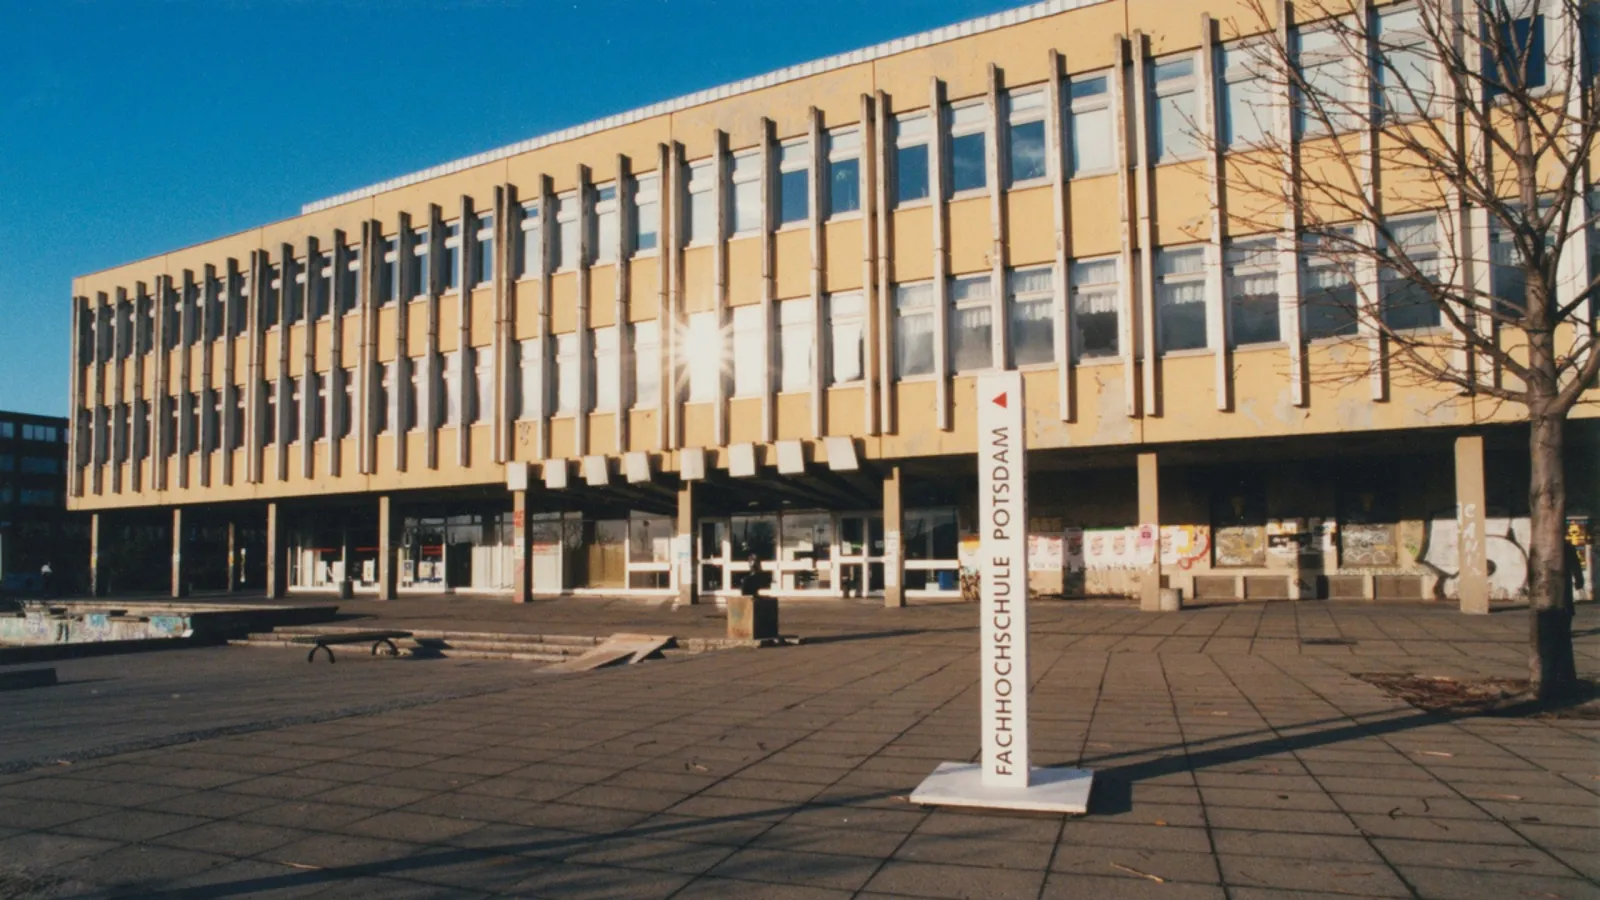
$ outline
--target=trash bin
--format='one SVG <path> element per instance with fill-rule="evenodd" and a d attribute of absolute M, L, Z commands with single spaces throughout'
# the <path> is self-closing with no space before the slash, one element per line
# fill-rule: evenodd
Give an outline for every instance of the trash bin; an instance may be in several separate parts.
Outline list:
<path fill-rule="evenodd" d="M 1180 588 L 1161 588 L 1159 594 L 1159 611 L 1179 611 L 1182 606 L 1182 593 Z"/>

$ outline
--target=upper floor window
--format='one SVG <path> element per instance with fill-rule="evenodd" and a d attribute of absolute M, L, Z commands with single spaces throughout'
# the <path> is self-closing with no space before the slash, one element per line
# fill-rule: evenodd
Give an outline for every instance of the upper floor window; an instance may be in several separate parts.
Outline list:
<path fill-rule="evenodd" d="M 828 357 L 831 368 L 829 383 L 837 385 L 860 381 L 864 376 L 864 353 L 865 313 L 862 293 L 858 291 L 830 294 L 827 299 L 827 310 L 829 333 Z"/>
<path fill-rule="evenodd" d="M 952 278 L 949 291 L 950 314 L 949 325 L 951 360 L 953 370 L 958 373 L 986 370 L 993 366 L 993 302 L 992 277 L 987 273 Z"/>
<path fill-rule="evenodd" d="M 1437 280 L 1439 263 L 1438 219 L 1432 213 L 1392 220 L 1386 224 L 1391 240 L 1386 242 L 1386 256 L 1393 262 L 1380 268 L 1380 292 L 1383 322 L 1392 330 L 1439 327 L 1442 315 L 1427 282 Z"/>
<path fill-rule="evenodd" d="M 1230 335 L 1235 346 L 1276 342 L 1280 340 L 1278 274 L 1276 241 L 1272 237 L 1231 242 L 1226 249 L 1225 261 L 1226 265 L 1225 282 L 1227 295 Z"/>
<path fill-rule="evenodd" d="M 859 128 L 852 127 L 830 131 L 827 137 L 827 215 L 837 216 L 860 211 L 860 169 L 861 133 Z"/>
<path fill-rule="evenodd" d="M 555 381 L 556 413 L 560 415 L 572 415 L 580 412 L 580 393 L 579 374 L 580 358 L 578 352 L 578 334 L 573 332 L 556 335 Z"/>
<path fill-rule="evenodd" d="M 1238 149 L 1261 144 L 1272 129 L 1273 115 L 1273 87 L 1265 67 L 1267 49 L 1256 44 L 1234 43 L 1220 48 L 1217 70 L 1222 145 L 1230 149 Z"/>
<path fill-rule="evenodd" d="M 1010 184 L 1015 185 L 1045 179 L 1049 173 L 1045 124 L 1047 97 L 1042 87 L 1025 91 L 1011 91 L 1007 97 L 1007 132 L 1008 172 Z"/>
<path fill-rule="evenodd" d="M 1322 240 L 1316 235 L 1309 235 L 1303 240 L 1309 247 L 1302 260 L 1304 276 L 1301 294 L 1301 310 L 1302 332 L 1306 341 L 1354 335 L 1358 332 L 1358 305 L 1354 279 L 1354 263 L 1349 254 L 1341 252 L 1340 240 Z M 1347 230 L 1335 234 L 1349 235 Z"/>
<path fill-rule="evenodd" d="M 331 311 L 333 286 L 333 253 L 320 253 L 311 256 L 308 263 L 310 270 L 307 286 L 307 305 L 310 318 L 319 320 L 325 319 Z"/>
<path fill-rule="evenodd" d="M 925 283 L 896 285 L 894 298 L 896 315 L 895 331 L 896 349 L 896 373 L 901 378 L 932 374 L 934 370 L 934 287 L 932 283 Z"/>
<path fill-rule="evenodd" d="M 1354 62 L 1365 55 L 1346 45 L 1351 42 L 1353 29 L 1348 25 L 1300 30 L 1298 34 L 1298 69 L 1307 89 L 1295 91 L 1296 132 L 1305 137 L 1325 136 L 1331 127 L 1336 133 L 1351 130 L 1363 105 Z"/>
<path fill-rule="evenodd" d="M 658 176 L 654 173 L 637 176 L 634 181 L 631 200 L 632 208 L 630 213 L 631 247 L 634 253 L 645 253 L 657 250 L 660 219 L 660 182 Z"/>
<path fill-rule="evenodd" d="M 286 324 L 293 325 L 303 320 L 306 312 L 310 278 L 309 274 L 308 259 L 301 258 L 286 261 L 287 274 L 291 277 L 283 279 L 284 305 L 285 309 L 284 316 Z"/>
<path fill-rule="evenodd" d="M 1164 352 L 1203 348 L 1207 347 L 1205 264 L 1205 252 L 1203 248 L 1161 249 L 1156 252 L 1156 307 L 1159 349 Z"/>
<path fill-rule="evenodd" d="M 357 244 L 346 245 L 344 256 L 346 262 L 343 271 L 339 273 L 340 279 L 340 299 L 339 308 L 341 313 L 350 311 L 357 306 L 359 299 L 361 264 L 361 246 Z"/>
<path fill-rule="evenodd" d="M 1055 331 L 1054 268 L 1047 265 L 1011 270 L 1008 274 L 1009 335 L 1012 363 L 1015 367 L 1052 363 L 1055 359 Z"/>
<path fill-rule="evenodd" d="M 475 232 L 473 238 L 473 259 L 469 281 L 473 285 L 486 284 L 494 278 L 495 242 L 495 221 L 492 212 L 476 215 Z"/>
<path fill-rule="evenodd" d="M 537 338 L 522 340 L 514 346 L 517 375 L 516 418 L 522 420 L 536 419 L 543 411 L 541 400 L 543 353 L 544 342 Z"/>
<path fill-rule="evenodd" d="M 929 141 L 931 137 L 930 118 L 925 112 L 912 115 L 898 116 L 894 122 L 894 198 L 896 207 L 928 198 L 930 194 Z"/>
<path fill-rule="evenodd" d="M 269 265 L 266 272 L 264 288 L 260 302 L 261 311 L 264 327 L 269 329 L 278 326 L 281 312 L 279 301 L 282 287 L 282 265 Z M 126 329 L 119 329 L 119 343 L 126 340 Z"/>
<path fill-rule="evenodd" d="M 617 261 L 620 236 L 620 223 L 616 183 L 609 183 L 595 187 L 593 215 L 590 220 L 590 240 L 592 260 L 599 263 L 609 263 Z"/>
<path fill-rule="evenodd" d="M 632 355 L 634 380 L 633 385 L 633 405 L 640 408 L 653 408 L 659 405 L 661 374 L 660 337 L 659 323 L 653 319 L 634 323 L 630 326 L 633 342 Z"/>
<path fill-rule="evenodd" d="M 552 239 L 550 248 L 552 252 L 551 270 L 556 271 L 574 269 L 579 263 L 579 199 L 575 191 L 556 196 Z"/>
<path fill-rule="evenodd" d="M 619 409 L 619 361 L 618 328 L 613 326 L 593 329 L 591 344 L 591 370 L 590 375 L 594 410 L 607 412 Z"/>
<path fill-rule="evenodd" d="M 1115 168 L 1115 147 L 1114 120 L 1110 102 L 1111 80 L 1109 75 L 1103 72 L 1076 76 L 1070 80 L 1067 93 L 1069 109 L 1067 119 L 1070 136 L 1071 164 L 1073 176 L 1109 171 Z"/>
<path fill-rule="evenodd" d="M 732 326 L 733 388 L 735 397 L 759 397 L 765 392 L 767 383 L 765 350 L 768 345 L 764 312 L 761 306 L 746 305 L 733 308 L 731 312 Z"/>
<path fill-rule="evenodd" d="M 1120 352 L 1120 259 L 1116 256 L 1074 261 L 1071 265 L 1070 292 L 1073 351 L 1076 357 L 1082 359 L 1119 356 Z"/>
<path fill-rule="evenodd" d="M 756 233 L 764 227 L 764 205 L 761 193 L 761 154 L 758 149 L 734 154 L 730 173 L 732 210 L 731 217 L 733 232 L 736 236 Z"/>
<path fill-rule="evenodd" d="M 1195 61 L 1193 53 L 1155 61 L 1151 68 L 1151 113 L 1150 130 L 1152 158 L 1159 164 L 1193 157 L 1200 151 L 1202 136 L 1201 123 L 1197 115 Z"/>
<path fill-rule="evenodd" d="M 462 226 L 459 220 L 444 222 L 444 239 L 441 250 L 441 257 L 438 264 L 442 291 L 453 291 L 459 288 L 463 280 L 460 276 L 460 265 L 463 257 L 462 250 Z"/>
<path fill-rule="evenodd" d="M 399 288 L 399 262 L 398 239 L 394 237 L 383 238 L 382 247 L 382 262 L 378 274 L 378 297 L 380 306 L 391 304 L 397 300 Z"/>
<path fill-rule="evenodd" d="M 779 225 L 786 225 L 808 221 L 810 214 L 810 185 L 811 147 L 808 140 L 788 142 L 780 146 L 778 154 L 778 196 Z"/>
<path fill-rule="evenodd" d="M 685 188 L 687 195 L 683 216 L 684 240 L 687 245 L 709 243 L 716 238 L 716 216 L 714 204 L 715 190 L 715 161 L 708 159 L 690 164 Z"/>
<path fill-rule="evenodd" d="M 698 312 L 690 314 L 684 345 L 687 360 L 688 398 L 689 402 L 706 402 L 716 398 L 726 356 L 726 346 L 716 312 Z"/>
<path fill-rule="evenodd" d="M 1427 114 L 1433 105 L 1434 78 L 1431 42 L 1425 30 L 1421 12 L 1417 7 L 1387 10 L 1378 16 L 1376 29 L 1378 66 L 1376 73 L 1384 117 L 1409 118 Z"/>
<path fill-rule="evenodd" d="M 1494 34 L 1485 34 L 1483 41 L 1485 92 L 1490 100 L 1499 93 L 1541 89 L 1548 84 L 1545 0 L 1505 0 L 1503 10 L 1499 3 L 1492 4 L 1495 11 Z"/>
<path fill-rule="evenodd" d="M 816 346 L 812 305 L 809 299 L 785 300 L 777 304 L 779 323 L 779 358 L 780 390 L 788 392 L 808 390 L 812 383 L 813 357 Z"/>
<path fill-rule="evenodd" d="M 518 234 L 517 273 L 519 278 L 537 278 L 543 275 L 542 263 L 543 250 L 540 211 L 537 203 L 528 203 L 521 206 Z"/>
<path fill-rule="evenodd" d="M 430 236 L 428 228 L 414 230 L 412 237 L 411 252 L 407 261 L 408 269 L 407 278 L 412 299 L 420 298 L 431 292 L 429 263 Z"/>
<path fill-rule="evenodd" d="M 987 186 L 987 146 L 990 115 L 986 102 L 979 100 L 952 105 L 949 112 L 950 146 L 949 163 L 950 190 L 953 194 L 981 190 Z"/>

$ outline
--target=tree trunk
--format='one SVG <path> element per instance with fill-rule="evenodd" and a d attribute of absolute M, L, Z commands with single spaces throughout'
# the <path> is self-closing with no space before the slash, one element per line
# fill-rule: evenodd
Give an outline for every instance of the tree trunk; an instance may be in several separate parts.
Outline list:
<path fill-rule="evenodd" d="M 1536 413 L 1530 417 L 1530 463 L 1529 508 L 1531 537 L 1529 551 L 1530 681 L 1540 699 L 1552 697 L 1571 689 L 1577 681 L 1572 641 L 1572 608 L 1565 566 L 1564 416 Z"/>

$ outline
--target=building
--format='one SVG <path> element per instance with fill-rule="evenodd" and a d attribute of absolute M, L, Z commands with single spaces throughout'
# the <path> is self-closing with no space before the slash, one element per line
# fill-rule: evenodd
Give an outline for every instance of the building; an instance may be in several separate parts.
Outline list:
<path fill-rule="evenodd" d="M 118 517 L 156 514 L 178 538 L 173 567 L 226 560 L 208 585 L 264 584 L 269 592 L 330 589 L 347 577 L 366 592 L 623 593 L 702 599 L 736 591 L 752 556 L 762 558 L 784 596 L 915 598 L 956 594 L 975 509 L 973 374 L 1003 364 L 1026 373 L 1034 587 L 1045 592 L 1140 595 L 1149 603 L 1164 583 L 1197 598 L 1456 599 L 1475 612 L 1522 589 L 1527 453 L 1512 409 L 1389 373 L 1338 383 L 1308 374 L 1384 348 L 1354 327 L 1303 311 L 1306 293 L 1347 288 L 1315 258 L 1282 261 L 1228 228 L 1209 192 L 1220 163 L 1158 117 L 1203 109 L 1218 129 L 1239 82 L 1216 61 L 1234 39 L 1195 2 L 1053 0 L 656 104 L 307 205 L 301 216 L 75 279 L 71 508 L 93 512 L 97 537 Z M 1570 437 L 1572 509 L 1599 506 L 1592 405 Z M 1492 564 L 1460 575 L 1458 504 Z"/>
<path fill-rule="evenodd" d="M 48 562 L 65 587 L 74 585 L 85 572 L 86 525 L 66 511 L 68 420 L 64 418 L 0 411 L 0 583 L 7 590 L 37 590 L 41 568 Z"/>

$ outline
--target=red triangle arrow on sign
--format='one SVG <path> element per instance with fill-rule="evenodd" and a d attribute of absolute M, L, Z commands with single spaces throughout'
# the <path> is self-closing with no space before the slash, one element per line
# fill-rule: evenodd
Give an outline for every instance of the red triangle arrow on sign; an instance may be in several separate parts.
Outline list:
<path fill-rule="evenodd" d="M 1001 393 L 994 398 L 992 402 L 997 405 L 1003 408 L 1007 408 L 1008 406 L 1007 393 Z"/>

